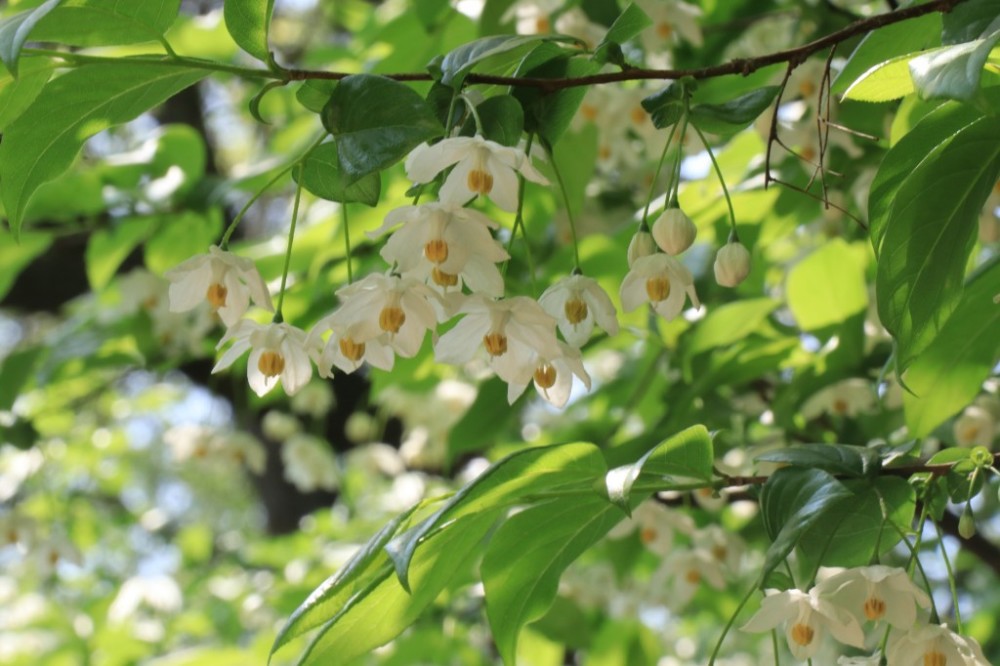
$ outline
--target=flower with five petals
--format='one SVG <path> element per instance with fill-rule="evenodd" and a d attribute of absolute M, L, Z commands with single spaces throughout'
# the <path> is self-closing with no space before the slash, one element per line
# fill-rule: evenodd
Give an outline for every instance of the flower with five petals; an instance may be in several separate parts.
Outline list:
<path fill-rule="evenodd" d="M 573 383 L 573 376 L 578 377 L 589 391 L 591 384 L 591 379 L 583 365 L 579 350 L 560 341 L 559 346 L 561 352 L 559 356 L 549 358 L 539 355 L 536 360 L 535 369 L 530 377 L 525 377 L 523 381 L 510 381 L 508 387 L 508 401 L 511 405 L 523 393 L 529 381 L 533 381 L 536 389 L 543 398 L 558 409 L 564 407 L 569 399 Z"/>
<path fill-rule="evenodd" d="M 769 595 L 763 600 L 757 613 L 742 627 L 742 631 L 757 632 L 771 630 L 784 622 L 789 649 L 796 659 L 803 660 L 814 657 L 827 630 L 840 642 L 859 648 L 864 648 L 864 633 L 856 618 L 849 612 L 822 596 L 815 586 L 808 593 L 797 589 L 792 589 Z"/>
<path fill-rule="evenodd" d="M 909 630 L 917 619 L 917 606 L 928 608 L 930 601 L 928 596 L 912 582 L 906 571 L 900 568 L 874 565 L 872 566 L 851 568 L 836 574 L 818 584 L 817 588 L 833 602 L 853 613 L 860 622 L 884 620 L 897 629 Z"/>
<path fill-rule="evenodd" d="M 618 325 L 614 306 L 607 294 L 594 279 L 581 275 L 572 275 L 561 280 L 546 290 L 539 299 L 539 303 L 545 311 L 556 318 L 560 332 L 569 344 L 578 348 L 585 344 L 592 334 L 595 322 L 610 335 L 617 335 Z"/>
<path fill-rule="evenodd" d="M 309 358 L 305 331 L 285 323 L 262 324 L 244 318 L 230 328 L 218 343 L 218 349 L 232 340 L 232 345 L 222 356 L 213 368 L 213 374 L 229 367 L 248 350 L 250 350 L 247 371 L 249 385 L 258 396 L 263 396 L 281 382 L 287 394 L 292 395 L 308 383 L 312 375 L 312 368 Z"/>
<path fill-rule="evenodd" d="M 620 293 L 623 307 L 626 312 L 634 310 L 647 301 L 660 316 L 669 321 L 678 316 L 684 307 L 686 293 L 695 307 L 701 306 L 694 288 L 694 281 L 690 270 L 676 259 L 664 253 L 657 253 L 636 259 L 622 283 Z"/>
<path fill-rule="evenodd" d="M 171 283 L 168 291 L 171 312 L 183 312 L 193 309 L 206 300 L 227 326 L 231 327 L 239 321 L 248 308 L 250 300 L 270 312 L 274 311 L 270 296 L 254 263 L 249 259 L 237 256 L 212 245 L 208 254 L 196 255 L 168 271 L 165 276 Z"/>
<path fill-rule="evenodd" d="M 970 637 L 964 637 L 951 631 L 946 625 L 930 624 L 910 629 L 909 633 L 893 632 L 886 651 L 887 662 L 895 666 L 989 666 L 989 662 L 985 657 L 977 641 Z"/>

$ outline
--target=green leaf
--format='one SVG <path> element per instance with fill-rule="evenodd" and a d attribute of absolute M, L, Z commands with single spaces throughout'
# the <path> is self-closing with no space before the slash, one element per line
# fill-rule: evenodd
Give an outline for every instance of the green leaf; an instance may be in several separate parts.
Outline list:
<path fill-rule="evenodd" d="M 122 263 L 153 230 L 153 218 L 140 217 L 121 220 L 111 229 L 101 229 L 90 236 L 86 251 L 86 271 L 92 289 L 98 291 L 104 288 L 115 274 Z"/>
<path fill-rule="evenodd" d="M 64 0 L 48 0 L 39 6 L 8 17 L 0 21 L 0 59 L 15 78 L 18 74 L 18 62 L 21 49 L 38 22 L 47 14 L 58 6 Z"/>
<path fill-rule="evenodd" d="M 206 76 L 206 71 L 171 65 L 151 65 L 125 59 L 121 62 L 78 67 L 50 82 L 26 111 L 6 128 L 0 150 L 0 194 L 14 233 L 18 235 L 28 201 L 41 184 L 54 178 L 69 168 L 87 138 L 111 126 L 129 121 Z"/>
<path fill-rule="evenodd" d="M 524 625 L 543 616 L 556 596 L 560 576 L 566 568 L 586 550 L 604 536 L 622 518 L 617 510 L 596 495 L 577 499 L 562 498 L 530 507 L 516 514 L 501 525 L 490 540 L 481 568 L 486 600 L 486 610 L 495 642 L 505 665 L 514 666 L 518 635 Z"/>
<path fill-rule="evenodd" d="M 537 132 L 549 146 L 554 145 L 568 128 L 584 97 L 586 90 L 583 86 L 545 94 L 537 88 L 523 88 L 515 91 L 514 95 L 519 99 L 526 113 L 525 129 L 530 132 Z M 586 76 L 596 73 L 601 66 L 590 60 L 559 58 L 547 62 L 523 74 L 524 76 L 543 78 L 573 78 Z"/>
<path fill-rule="evenodd" d="M 596 48 L 594 57 L 597 62 L 609 62 L 608 54 L 616 48 L 620 55 L 620 45 L 634 37 L 647 28 L 654 24 L 646 13 L 634 3 L 630 3 L 625 9 L 615 20 L 601 42 Z"/>
<path fill-rule="evenodd" d="M 35 347 L 11 353 L 0 362 L 0 411 L 10 411 L 15 401 L 20 394 L 23 388 L 31 378 L 35 371 L 43 352 L 43 348 Z"/>
<path fill-rule="evenodd" d="M 443 134 L 443 130 L 432 109 L 420 95 L 406 85 L 381 76 L 361 74 L 346 77 L 335 88 L 321 114 L 323 124 L 337 139 L 338 158 L 341 170 L 349 184 L 388 167 L 404 157 L 417 145 Z"/>
<path fill-rule="evenodd" d="M 632 505 L 631 490 L 637 480 L 644 478 L 664 482 L 673 477 L 678 477 L 688 482 L 692 479 L 707 481 L 712 481 L 714 458 L 712 442 L 708 432 L 703 425 L 695 425 L 665 440 L 649 451 L 633 464 L 621 466 L 609 471 L 605 478 L 605 485 L 609 500 L 630 515 Z"/>
<path fill-rule="evenodd" d="M 330 97 L 337 83 L 336 81 L 323 79 L 307 79 L 299 88 L 296 92 L 296 99 L 306 108 L 315 113 L 321 113 L 323 109 Z"/>
<path fill-rule="evenodd" d="M 1000 14 L 1000 4 L 995 0 L 967 0 L 960 3 L 943 15 L 942 22 L 942 42 L 946 45 L 964 43 L 987 35 Z"/>
<path fill-rule="evenodd" d="M 722 135 L 729 135 L 746 128 L 771 105 L 780 90 L 780 86 L 767 86 L 749 92 L 722 104 L 698 104 L 690 107 L 690 121 L 702 131 Z"/>
<path fill-rule="evenodd" d="M 482 123 L 482 135 L 486 138 L 506 146 L 516 146 L 522 136 L 524 124 L 524 112 L 517 99 L 509 95 L 499 95 L 486 99 L 475 107 Z M 470 117 L 466 121 L 462 129 L 462 135 L 473 136 L 477 131 L 474 119 Z"/>
<path fill-rule="evenodd" d="M 645 98 L 641 102 L 642 107 L 649 113 L 654 126 L 660 129 L 670 127 L 681 119 L 685 113 L 684 98 L 684 89 L 682 85 L 672 82 L 661 90 Z"/>
<path fill-rule="evenodd" d="M 400 528 L 405 525 L 415 511 L 423 505 L 419 503 L 394 518 L 384 526 L 361 548 L 351 558 L 337 573 L 331 576 L 312 592 L 309 596 L 291 615 L 276 637 L 270 651 L 269 659 L 279 649 L 295 638 L 325 623 L 332 617 L 350 600 L 374 580 L 380 580 L 391 576 L 391 563 L 383 548 Z"/>
<path fill-rule="evenodd" d="M 449 464 L 462 455 L 472 452 L 484 450 L 495 441 L 495 433 L 500 431 L 513 417 L 514 409 L 496 409 L 498 404 L 506 404 L 508 385 L 497 378 L 492 378 L 480 384 L 475 401 L 452 428 L 448 434 L 448 442 L 447 451 Z"/>
<path fill-rule="evenodd" d="M 477 64 L 489 58 L 510 52 L 538 41 L 542 38 L 534 35 L 496 35 L 481 38 L 458 47 L 446 54 L 440 63 L 441 77 L 441 83 L 456 89 L 460 88 L 465 78 Z"/>
<path fill-rule="evenodd" d="M 449 499 L 439 510 L 416 526 L 394 538 L 386 547 L 394 562 L 397 574 L 405 590 L 409 588 L 411 563 L 419 545 L 438 528 L 447 522 L 476 513 L 504 509 L 520 502 L 533 493 L 569 488 L 590 489 L 595 480 L 602 478 L 606 470 L 604 459 L 597 447 L 589 443 L 570 443 L 519 451 L 499 461 Z"/>
<path fill-rule="evenodd" d="M 840 503 L 853 497 L 851 491 L 825 470 L 790 467 L 777 470 L 764 485 L 760 496 L 761 514 L 765 529 L 773 541 L 765 556 L 765 561 L 761 574 L 762 581 L 787 557 L 809 529 L 818 524 L 826 524 L 827 519 Z"/>
<path fill-rule="evenodd" d="M 739 342 L 758 330 L 776 308 L 780 305 L 780 301 L 769 298 L 739 300 L 710 309 L 709 313 L 686 338 L 688 355 L 692 356 L 709 350 Z"/>
<path fill-rule="evenodd" d="M 53 239 L 49 234 L 37 233 L 24 233 L 18 240 L 12 235 L 0 232 L 0 302 L 4 298 L 14 284 L 19 274 L 37 257 L 46 251 L 51 244 Z"/>
<path fill-rule="evenodd" d="M 915 88 L 909 65 L 919 53 L 910 53 L 893 58 L 872 67 L 866 71 L 846 89 L 842 99 L 866 102 L 885 102 L 901 98 L 914 92 Z"/>
<path fill-rule="evenodd" d="M 967 259 L 975 241 L 978 215 L 1000 174 L 1000 120 L 987 116 L 963 128 L 948 141 L 937 148 L 913 171 L 900 188 L 886 229 L 876 277 L 879 315 L 884 326 L 893 334 L 897 344 L 897 369 L 901 373 L 918 354 L 932 343 L 956 307 L 961 297 Z"/>
<path fill-rule="evenodd" d="M 754 460 L 768 462 L 781 463 L 794 467 L 825 470 L 831 474 L 852 477 L 866 477 L 878 472 L 881 466 L 878 452 L 864 447 L 839 444 L 811 444 L 785 448 L 760 455 Z"/>
<path fill-rule="evenodd" d="M 456 576 L 469 570 L 473 559 L 478 553 L 483 540 L 497 519 L 497 512 L 490 511 L 458 519 L 428 538 L 423 548 L 415 555 L 410 572 L 411 587 L 408 593 L 390 571 L 378 575 L 357 592 L 320 630 L 298 663 L 303 666 L 347 663 L 396 637 L 424 611 Z"/>
<path fill-rule="evenodd" d="M 245 51 L 256 58 L 267 63 L 271 62 L 270 49 L 268 39 L 269 26 L 273 10 L 274 0 L 225 0 L 224 9 L 224 18 L 227 29 L 235 42 Z"/>
<path fill-rule="evenodd" d="M 51 60 L 40 58 L 28 58 L 21 66 L 19 75 L 16 79 L 8 72 L 0 70 L 0 133 L 27 108 L 36 98 L 50 78 L 54 68 Z"/>
<path fill-rule="evenodd" d="M 800 328 L 806 331 L 815 331 L 831 325 L 840 324 L 859 312 L 864 312 L 868 304 L 868 289 L 863 266 L 850 246 L 841 239 L 835 239 L 827 243 L 798 263 L 789 271 L 786 284 L 788 304 Z"/>
<path fill-rule="evenodd" d="M 436 28 L 441 17 L 450 7 L 449 0 L 414 0 L 413 4 L 416 15 L 425 29 L 429 32 Z"/>
<path fill-rule="evenodd" d="M 177 214 L 163 217 L 160 227 L 144 244 L 144 258 L 146 266 L 152 273 L 161 274 L 196 254 L 205 252 L 207 248 L 218 240 L 222 229 L 222 217 L 218 210 L 210 210 L 207 215 L 191 211 L 184 211 Z"/>
<path fill-rule="evenodd" d="M 911 435 L 916 438 L 926 437 L 939 425 L 970 403 L 980 391 L 982 384 L 1000 358 L 1000 347 L 997 343 L 997 333 L 1000 329 L 1000 308 L 992 303 L 993 296 L 1000 292 L 1000 261 L 995 260 L 966 285 L 961 301 L 935 341 L 915 360 L 906 373 L 905 382 L 912 392 L 903 395 L 904 412 Z"/>
<path fill-rule="evenodd" d="M 33 40 L 55 42 L 80 46 L 97 46 L 127 44 L 160 40 L 167 29 L 171 26 L 178 15 L 181 0 L 147 0 L 128 2 L 117 0 L 64 0 L 59 7 L 45 16 L 30 35 Z"/>
<path fill-rule="evenodd" d="M 940 45 L 942 23 L 941 14 L 932 13 L 917 18 L 888 25 L 868 33 L 851 54 L 846 64 L 838 73 L 831 86 L 831 93 L 838 94 L 842 93 L 855 81 L 872 68 L 896 57 L 914 53 Z"/>
<path fill-rule="evenodd" d="M 369 206 L 377 206 L 381 191 L 381 175 L 377 172 L 365 176 L 355 182 L 347 184 L 341 172 L 337 154 L 337 145 L 333 143 L 325 143 L 312 150 L 303 163 L 302 184 L 306 190 L 323 199 L 345 203 L 363 203 Z M 299 169 L 293 168 L 292 173 L 294 181 L 298 182 Z"/>
<path fill-rule="evenodd" d="M 991 34 L 980 39 L 935 50 L 913 59 L 909 64 L 909 70 L 919 96 L 923 99 L 945 98 L 966 101 L 971 100 L 978 92 L 983 69 L 991 51 L 1000 39 L 1000 29 L 996 29 Z"/>
<path fill-rule="evenodd" d="M 980 112 L 969 106 L 953 102 L 948 102 L 928 113 L 910 132 L 906 134 L 888 151 L 879 167 L 870 189 L 868 218 L 871 241 L 877 257 L 881 254 L 884 235 L 888 225 L 891 212 L 900 188 L 921 162 L 928 158 L 931 152 L 963 128 L 983 116 Z"/>

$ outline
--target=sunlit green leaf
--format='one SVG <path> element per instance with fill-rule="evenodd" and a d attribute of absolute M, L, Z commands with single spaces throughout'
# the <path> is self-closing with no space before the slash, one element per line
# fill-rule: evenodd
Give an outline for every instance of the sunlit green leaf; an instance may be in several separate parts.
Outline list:
<path fill-rule="evenodd" d="M 980 39 L 935 50 L 913 59 L 909 64 L 909 70 L 916 90 L 922 99 L 946 98 L 967 101 L 972 99 L 978 91 L 983 68 L 992 50 L 1000 39 L 1000 29 L 995 29 L 992 33 Z"/>
<path fill-rule="evenodd" d="M 234 41 L 245 51 L 259 60 L 266 62 L 270 62 L 270 49 L 268 39 L 269 28 L 275 0 L 225 0 L 224 9 L 224 17 L 226 26 Z"/>
<path fill-rule="evenodd" d="M 114 227 L 98 231 L 91 235 L 86 251 L 87 273 L 91 287 L 95 290 L 103 289 L 115 274 L 122 263 L 154 229 L 154 219 L 141 217 L 127 219 L 116 222 Z"/>
<path fill-rule="evenodd" d="M 915 90 L 914 82 L 911 76 L 909 64 L 918 54 L 911 53 L 898 56 L 870 68 L 849 86 L 843 95 L 843 99 L 867 102 L 883 102 L 895 100 L 910 94 Z"/>
<path fill-rule="evenodd" d="M 57 7 L 63 0 L 48 0 L 38 6 L 8 17 L 0 21 L 0 60 L 15 77 L 18 73 L 18 61 L 22 47 L 40 20 L 48 13 Z"/>
<path fill-rule="evenodd" d="M 838 72 L 831 86 L 831 92 L 835 94 L 843 93 L 847 87 L 872 68 L 900 56 L 911 54 L 940 45 L 942 20 L 939 14 L 933 13 L 902 22 L 888 25 L 868 33 L 851 54 L 843 68 Z"/>
<path fill-rule="evenodd" d="M 836 239 L 825 244 L 793 267 L 788 274 L 786 289 L 789 306 L 800 328 L 807 331 L 813 331 L 835 324 L 840 324 L 855 314 L 866 311 L 868 303 L 868 292 L 863 266 L 854 251 L 842 240 Z"/>
<path fill-rule="evenodd" d="M 45 16 L 31 33 L 33 40 L 48 41 L 85 46 L 117 45 L 158 40 L 177 18 L 181 0 L 145 0 L 130 2 L 123 2 L 119 0 L 63 0 L 59 7 Z"/>

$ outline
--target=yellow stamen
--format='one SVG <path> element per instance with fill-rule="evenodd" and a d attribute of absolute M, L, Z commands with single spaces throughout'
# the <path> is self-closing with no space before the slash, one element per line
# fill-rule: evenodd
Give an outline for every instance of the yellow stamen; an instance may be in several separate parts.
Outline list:
<path fill-rule="evenodd" d="M 597 107 L 591 104 L 583 103 L 580 109 L 581 114 L 585 120 L 593 122 L 597 118 L 599 111 Z"/>
<path fill-rule="evenodd" d="M 806 161 L 810 162 L 814 162 L 816 157 L 816 151 L 811 147 L 806 147 L 801 151 L 801 155 Z"/>
<path fill-rule="evenodd" d="M 506 335 L 502 333 L 488 333 L 483 338 L 483 343 L 486 349 L 491 356 L 501 356 L 507 352 L 508 341 Z"/>
<path fill-rule="evenodd" d="M 478 169 L 474 169 L 469 172 L 467 180 L 467 184 L 470 191 L 480 194 L 489 194 L 493 187 L 493 177 L 491 173 Z"/>
<path fill-rule="evenodd" d="M 363 358 L 365 351 L 365 343 L 358 343 L 346 336 L 341 338 L 338 342 L 340 350 L 344 357 L 352 361 L 357 362 Z"/>
<path fill-rule="evenodd" d="M 588 315 L 588 306 L 582 299 L 575 297 L 566 301 L 564 309 L 567 320 L 572 324 L 577 324 L 585 320 Z"/>
<path fill-rule="evenodd" d="M 636 125 L 642 125 L 646 120 L 648 116 L 644 110 L 641 106 L 637 106 L 632 109 L 630 114 L 631 120 Z"/>
<path fill-rule="evenodd" d="M 555 385 L 557 373 L 555 368 L 547 363 L 537 367 L 534 373 L 534 379 L 538 386 L 543 389 L 548 389 Z"/>
<path fill-rule="evenodd" d="M 657 531 L 653 528 L 649 527 L 645 527 L 640 530 L 639 534 L 640 540 L 642 543 L 647 545 L 653 542 L 657 537 Z"/>
<path fill-rule="evenodd" d="M 805 646 L 810 644 L 815 636 L 815 632 L 810 626 L 799 623 L 796 623 L 791 630 L 791 637 L 794 642 L 801 646 Z"/>
<path fill-rule="evenodd" d="M 213 283 L 208 287 L 206 294 L 206 298 L 214 309 L 218 309 L 225 306 L 228 292 L 227 288 L 221 284 L 217 283 Z"/>
<path fill-rule="evenodd" d="M 536 20 L 536 33 L 541 34 L 550 33 L 551 25 L 549 19 L 545 16 L 539 16 Z"/>
<path fill-rule="evenodd" d="M 456 286 L 458 282 L 458 276 L 454 274 L 446 273 L 435 267 L 432 271 L 432 278 L 435 283 L 441 286 L 447 287 Z"/>
<path fill-rule="evenodd" d="M 656 25 L 656 33 L 660 38 L 664 39 L 668 39 L 673 33 L 673 28 L 671 24 L 665 21 Z"/>
<path fill-rule="evenodd" d="M 379 324 L 382 331 L 393 333 L 397 333 L 405 322 L 406 318 L 404 311 L 399 306 L 387 306 L 382 309 L 379 315 Z"/>
<path fill-rule="evenodd" d="M 269 378 L 278 376 L 283 372 L 285 365 L 285 361 L 283 357 L 280 353 L 268 350 L 262 353 L 258 362 L 258 368 L 263 375 Z"/>
<path fill-rule="evenodd" d="M 692 569 L 687 571 L 685 575 L 685 579 L 689 584 L 696 585 L 700 583 L 701 578 L 701 574 L 696 570 Z"/>
<path fill-rule="evenodd" d="M 947 659 L 945 655 L 933 649 L 924 654 L 923 661 L 924 666 L 947 666 Z"/>
<path fill-rule="evenodd" d="M 868 620 L 877 620 L 885 615 L 886 605 L 883 600 L 877 597 L 869 597 L 864 603 L 864 611 L 865 615 Z"/>
<path fill-rule="evenodd" d="M 808 80 L 803 80 L 799 86 L 799 90 L 800 94 L 804 97 L 811 97 L 816 91 L 815 85 L 812 81 Z"/>
<path fill-rule="evenodd" d="M 656 303 L 665 300 L 669 296 L 671 289 L 670 280 L 665 276 L 662 275 L 653 277 L 647 279 L 646 284 L 646 288 L 647 294 L 651 302 Z"/>
<path fill-rule="evenodd" d="M 424 247 L 424 254 L 427 259 L 433 263 L 439 264 L 447 260 L 449 253 L 449 248 L 447 242 L 441 239 L 435 239 L 426 243 Z"/>
<path fill-rule="evenodd" d="M 723 546 L 716 545 L 712 548 L 711 552 L 713 556 L 716 560 L 723 561 L 725 560 L 728 554 L 728 550 Z"/>
<path fill-rule="evenodd" d="M 835 414 L 842 415 L 847 415 L 849 408 L 847 401 L 842 398 L 837 398 L 833 401 L 832 408 Z"/>

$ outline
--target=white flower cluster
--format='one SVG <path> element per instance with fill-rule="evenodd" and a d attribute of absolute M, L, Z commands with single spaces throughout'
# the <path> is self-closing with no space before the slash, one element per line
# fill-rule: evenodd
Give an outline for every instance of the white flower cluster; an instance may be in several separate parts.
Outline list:
<path fill-rule="evenodd" d="M 745 631 L 754 632 L 770 631 L 783 623 L 789 648 L 795 659 L 804 660 L 815 656 L 827 631 L 840 643 L 863 649 L 865 645 L 864 623 L 884 621 L 894 629 L 890 636 L 885 655 L 889 664 L 896 666 L 918 666 L 922 664 L 953 664 L 967 666 L 989 666 L 980 647 L 974 639 L 958 635 L 943 625 L 929 624 L 924 620 L 918 620 L 918 607 L 929 608 L 930 598 L 911 581 L 905 570 L 881 565 L 874 565 L 843 570 L 824 580 L 808 591 L 791 589 L 780 592 L 769 591 L 756 614 L 741 628 Z"/>

